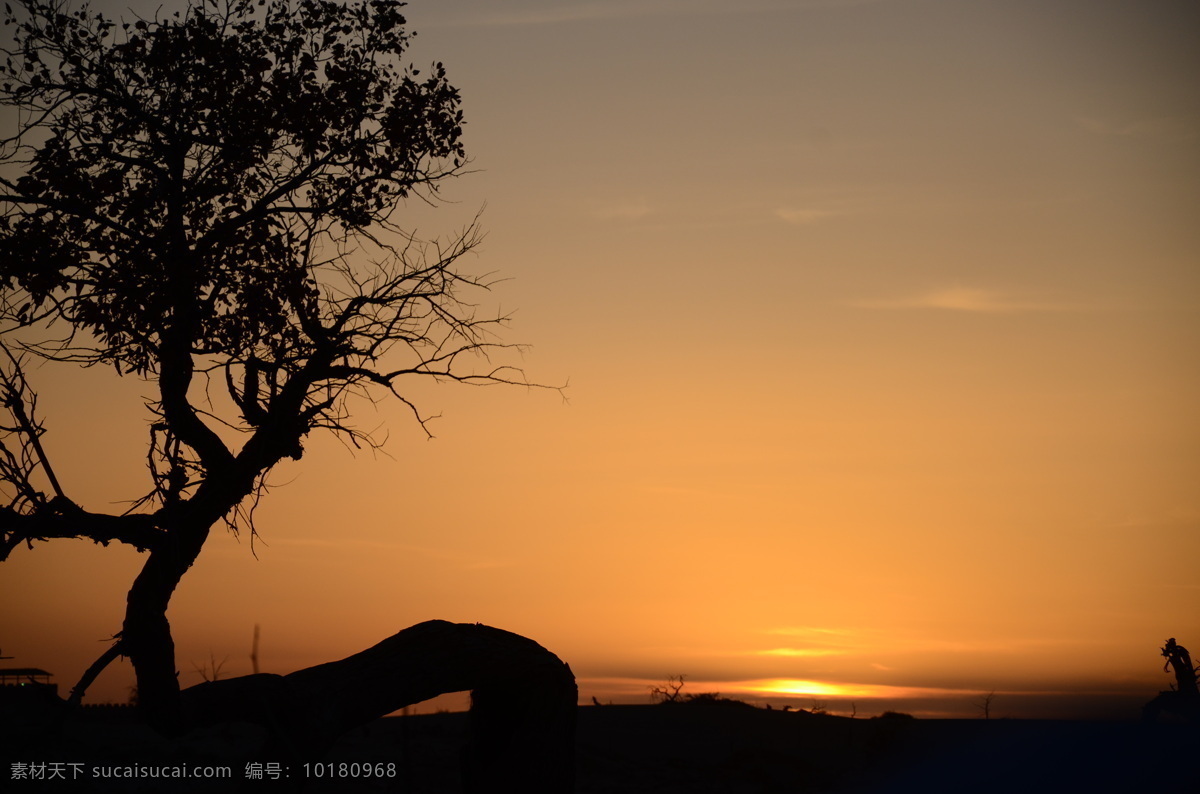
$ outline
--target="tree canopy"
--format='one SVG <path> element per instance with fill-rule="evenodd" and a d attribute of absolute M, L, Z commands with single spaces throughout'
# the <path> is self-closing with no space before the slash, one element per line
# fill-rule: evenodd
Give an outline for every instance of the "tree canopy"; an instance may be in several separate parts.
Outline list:
<path fill-rule="evenodd" d="M 461 359 L 494 346 L 486 328 L 502 318 L 480 318 L 459 297 L 461 288 L 486 285 L 451 266 L 480 239 L 474 225 L 442 244 L 421 243 L 392 224 L 395 210 L 405 198 L 435 196 L 439 182 L 460 172 L 465 162 L 459 94 L 437 63 L 427 76 L 401 62 L 411 37 L 394 0 L 353 3 L 207 0 L 165 18 L 118 23 L 83 8 L 70 12 L 55 2 L 27 0 L 7 9 L 4 22 L 16 35 L 1 73 L 0 103 L 19 112 L 16 134 L 4 140 L 0 187 L 0 281 L 6 330 L 53 329 L 41 338 L 20 336 L 25 353 L 102 365 L 159 382 L 151 427 L 153 498 L 161 507 L 194 492 L 218 468 L 256 477 L 283 456 L 300 457 L 302 437 L 319 426 L 351 433 L 343 397 L 362 386 L 395 387 L 403 376 L 424 375 L 471 380 L 511 380 L 514 370 L 463 367 Z M 218 374 L 235 409 L 233 424 L 252 435 L 239 452 L 227 448 L 195 403 L 194 376 Z"/>
<path fill-rule="evenodd" d="M 15 129 L 0 142 L 0 298 L 2 397 L 10 419 L 0 429 L 0 560 L 18 544 L 69 536 L 128 543 L 151 553 L 130 594 L 127 617 L 114 649 L 133 658 L 143 698 L 176 688 L 165 612 L 172 592 L 217 520 L 237 522 L 241 506 L 280 459 L 301 457 L 306 435 L 321 428 L 371 443 L 350 423 L 349 395 L 389 392 L 423 418 L 400 387 L 408 378 L 427 377 L 477 383 L 525 383 L 521 371 L 489 362 L 488 353 L 506 346 L 490 333 L 505 317 L 479 314 L 465 296 L 489 282 L 455 266 L 481 239 L 475 222 L 444 240 L 420 240 L 395 221 L 407 200 L 437 201 L 439 185 L 465 169 L 460 98 L 439 62 L 425 72 L 404 63 L 411 37 L 397 0 L 197 0 L 174 14 L 121 22 L 53 0 L 11 0 L 2 18 L 11 38 L 0 74 L 0 101 Z M 107 367 L 149 383 L 148 491 L 133 509 L 119 515 L 89 513 L 71 500 L 40 440 L 46 429 L 23 366 L 30 356 Z M 227 427 L 240 432 L 241 445 L 229 443 Z"/>

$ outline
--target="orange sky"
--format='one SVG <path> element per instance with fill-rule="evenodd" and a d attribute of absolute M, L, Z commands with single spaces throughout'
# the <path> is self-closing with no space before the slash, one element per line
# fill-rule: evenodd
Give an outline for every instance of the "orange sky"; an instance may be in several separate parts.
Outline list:
<path fill-rule="evenodd" d="M 647 683 L 685 672 L 697 687 L 785 703 L 764 688 L 870 715 L 873 695 L 915 712 L 972 714 L 978 694 L 997 690 L 996 712 L 1040 715 L 1033 692 L 1065 713 L 1098 692 L 1138 703 L 1168 684 L 1157 649 L 1169 635 L 1200 652 L 1200 368 L 1200 109 L 1197 5 L 1187 2 L 880 0 L 702 0 L 417 3 L 409 7 L 418 63 L 442 59 L 464 96 L 468 149 L 480 171 L 446 187 L 450 206 L 400 215 L 426 235 L 451 232 L 486 203 L 487 240 L 468 267 L 509 277 L 491 297 L 517 314 L 508 339 L 533 345 L 520 363 L 541 383 L 570 383 L 565 404 L 554 392 L 421 386 L 415 399 L 439 418 L 426 442 L 399 405 L 361 406 L 361 426 L 389 429 L 388 457 L 350 454 L 331 438 L 313 441 L 303 462 L 280 467 L 259 513 L 262 546 L 217 533 L 177 593 L 172 613 L 183 683 L 212 655 L 232 674 L 248 673 L 252 626 L 261 624 L 263 669 L 280 673 L 347 655 L 421 619 L 481 621 L 533 637 L 573 665 L 585 699 L 646 701 Z M 0 648 L 20 664 L 49 668 L 66 690 L 118 628 L 137 553 L 65 541 L 17 553 L 0 568 Z M 92 510 L 138 495 L 144 479 L 142 385 L 44 367 L 32 375 L 51 427 L 46 440 L 68 492 Z M 126 666 L 105 674 L 95 698 L 122 698 L 133 677 Z"/>

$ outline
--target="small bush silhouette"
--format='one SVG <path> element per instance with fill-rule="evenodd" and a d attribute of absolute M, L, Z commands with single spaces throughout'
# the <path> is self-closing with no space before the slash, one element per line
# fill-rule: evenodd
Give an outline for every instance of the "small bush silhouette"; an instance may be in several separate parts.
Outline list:
<path fill-rule="evenodd" d="M 740 705 L 749 706 L 743 701 L 731 698 L 722 697 L 719 692 L 691 693 L 686 693 L 682 691 L 685 685 L 686 675 L 682 674 L 676 676 L 670 676 L 665 683 L 650 687 L 651 700 L 659 704 L 693 704 L 706 705 L 735 703 Z"/>

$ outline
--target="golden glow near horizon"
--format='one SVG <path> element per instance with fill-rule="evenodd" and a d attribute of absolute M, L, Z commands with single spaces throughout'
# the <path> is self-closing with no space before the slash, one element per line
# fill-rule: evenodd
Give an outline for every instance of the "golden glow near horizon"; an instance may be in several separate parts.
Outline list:
<path fill-rule="evenodd" d="M 819 696 L 838 696 L 843 697 L 876 695 L 878 688 L 788 679 L 780 679 L 753 685 L 746 687 L 751 691 L 767 694 L 786 695 Z"/>
<path fill-rule="evenodd" d="M 816 656 L 837 655 L 839 651 L 824 649 L 775 648 L 773 649 L 755 652 L 761 655 L 768 656 L 795 657 L 809 657 Z"/>
<path fill-rule="evenodd" d="M 1185 3 L 804 1 L 413 2 L 407 7 L 419 65 L 440 59 L 463 94 L 468 149 L 479 171 L 449 185 L 442 208 L 408 207 L 395 220 L 427 236 L 454 230 L 486 203 L 487 242 L 466 266 L 508 278 L 482 303 L 517 310 L 505 340 L 532 346 L 517 362 L 541 383 L 569 383 L 567 404 L 551 392 L 422 386 L 410 398 L 438 419 L 428 443 L 398 403 L 356 404 L 358 426 L 388 432 L 387 456 L 352 455 L 330 438 L 311 438 L 302 461 L 281 466 L 257 512 L 261 543 L 216 532 L 171 604 L 182 683 L 193 684 L 211 653 L 231 676 L 246 673 L 254 624 L 262 625 L 261 668 L 281 673 L 348 655 L 425 618 L 488 623 L 532 637 L 567 660 L 581 680 L 581 701 L 648 702 L 650 684 L 684 672 L 689 690 L 737 693 L 765 702 L 816 698 L 971 715 L 977 693 L 1001 692 L 1012 717 L 1033 712 L 1023 692 L 1150 696 L 1170 683 L 1157 650 L 1169 635 L 1200 653 L 1200 306 L 1200 92 L 1199 6 Z M 21 664 L 49 669 L 68 688 L 119 628 L 125 592 L 141 560 L 132 550 L 60 542 L 14 554 L 0 569 L 0 645 Z M 48 366 L 32 373 L 62 482 L 88 509 L 109 510 L 143 486 L 145 418 L 136 382 Z M 131 675 L 117 666 L 96 685 L 96 699 L 124 698 Z"/>

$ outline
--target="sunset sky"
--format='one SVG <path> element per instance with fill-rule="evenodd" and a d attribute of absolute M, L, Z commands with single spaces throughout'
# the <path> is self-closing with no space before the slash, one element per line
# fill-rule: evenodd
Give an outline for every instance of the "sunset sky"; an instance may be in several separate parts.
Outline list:
<path fill-rule="evenodd" d="M 532 379 L 566 391 L 420 385 L 412 398 L 436 419 L 428 442 L 400 403 L 358 404 L 360 427 L 387 429 L 386 455 L 352 454 L 333 438 L 314 438 L 303 461 L 279 467 L 257 514 L 261 543 L 217 531 L 176 595 L 171 614 L 183 684 L 199 682 L 198 666 L 227 658 L 223 675 L 246 674 L 255 623 L 263 671 L 284 673 L 356 652 L 422 619 L 482 622 L 532 637 L 572 665 L 583 701 L 648 702 L 648 685 L 683 672 L 689 689 L 842 712 L 976 715 L 980 694 L 996 691 L 992 715 L 1053 716 L 1125 712 L 1168 686 L 1158 649 L 1170 635 L 1200 653 L 1200 4 L 1187 0 L 606 0 L 413 1 L 407 8 L 417 65 L 441 60 L 463 95 L 467 148 L 477 171 L 445 187 L 445 207 L 405 209 L 396 219 L 428 237 L 452 233 L 482 208 L 487 239 L 465 268 L 506 278 L 483 302 L 515 314 L 505 339 L 531 345 L 518 362 Z M 121 626 L 125 593 L 142 559 L 134 550 L 66 540 L 16 552 L 0 568 L 0 650 L 16 664 L 50 669 L 65 692 Z M 91 510 L 110 510 L 145 491 L 143 383 L 46 366 L 30 374 L 51 430 L 45 440 L 67 492 Z M 134 677 L 123 663 L 95 684 L 91 700 L 124 700 Z"/>

